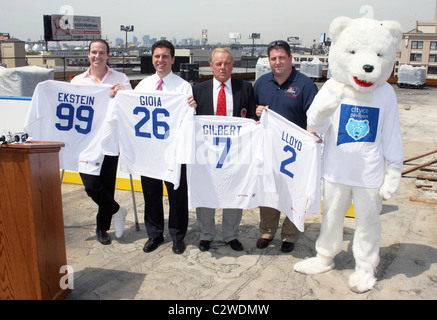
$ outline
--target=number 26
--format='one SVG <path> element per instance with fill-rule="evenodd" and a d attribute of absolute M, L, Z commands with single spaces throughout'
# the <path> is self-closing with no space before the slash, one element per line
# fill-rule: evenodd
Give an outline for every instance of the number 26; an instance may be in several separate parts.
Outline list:
<path fill-rule="evenodd" d="M 157 108 L 152 111 L 152 132 L 155 138 L 164 140 L 168 138 L 170 133 L 170 128 L 167 122 L 157 120 L 159 113 L 165 117 L 169 117 L 170 113 L 166 109 L 162 108 Z M 140 113 L 144 114 L 143 118 L 135 125 L 135 135 L 139 137 L 151 138 L 151 132 L 146 132 L 141 130 L 144 125 L 151 119 L 150 112 L 147 108 L 143 107 L 136 107 L 133 111 L 134 114 L 137 115 Z M 163 128 L 164 133 L 160 133 L 159 127 Z"/>

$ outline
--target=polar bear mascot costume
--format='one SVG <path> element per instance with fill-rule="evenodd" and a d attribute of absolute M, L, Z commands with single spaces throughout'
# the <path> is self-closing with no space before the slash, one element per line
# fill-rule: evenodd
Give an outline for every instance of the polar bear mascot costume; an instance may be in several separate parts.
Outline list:
<path fill-rule="evenodd" d="M 396 95 L 391 85 L 386 82 L 392 72 L 396 54 L 400 47 L 402 32 L 401 25 L 394 21 L 379 21 L 367 18 L 352 19 L 347 17 L 338 17 L 331 24 L 329 30 L 332 44 L 329 55 L 329 66 L 332 78 L 327 81 L 316 96 L 308 112 L 308 127 L 324 136 L 323 177 L 324 192 L 322 225 L 316 244 L 317 255 L 294 265 L 294 270 L 306 274 L 316 274 L 328 271 L 334 268 L 334 258 L 342 249 L 344 218 L 353 200 L 355 210 L 356 228 L 353 243 L 353 253 L 356 264 L 355 270 L 349 278 L 349 285 L 352 291 L 361 293 L 372 289 L 376 281 L 375 273 L 378 264 L 381 235 L 381 226 L 379 217 L 382 207 L 382 199 L 388 199 L 399 189 L 403 159 L 403 154 Z"/>

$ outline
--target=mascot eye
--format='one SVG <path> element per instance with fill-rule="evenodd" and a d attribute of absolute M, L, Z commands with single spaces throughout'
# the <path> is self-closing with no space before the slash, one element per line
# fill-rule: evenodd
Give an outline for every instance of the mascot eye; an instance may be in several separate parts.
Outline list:
<path fill-rule="evenodd" d="M 379 57 L 383 57 L 383 54 L 379 53 L 376 55 Z"/>
<path fill-rule="evenodd" d="M 356 53 L 355 50 L 349 50 L 350 55 L 351 54 L 355 54 Z"/>

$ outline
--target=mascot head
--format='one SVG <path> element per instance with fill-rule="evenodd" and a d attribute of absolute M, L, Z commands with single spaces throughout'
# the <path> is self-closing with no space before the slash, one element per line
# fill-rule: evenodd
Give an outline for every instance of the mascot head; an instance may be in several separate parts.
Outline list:
<path fill-rule="evenodd" d="M 400 48 L 402 36 L 402 27 L 398 22 L 392 21 L 378 21 L 373 19 L 365 18 L 352 19 L 347 17 L 337 17 L 330 25 L 329 32 L 332 42 L 329 55 L 329 69 L 334 79 L 352 87 L 358 91 L 363 92 L 370 92 L 387 81 L 391 74 L 396 57 L 396 53 Z"/>

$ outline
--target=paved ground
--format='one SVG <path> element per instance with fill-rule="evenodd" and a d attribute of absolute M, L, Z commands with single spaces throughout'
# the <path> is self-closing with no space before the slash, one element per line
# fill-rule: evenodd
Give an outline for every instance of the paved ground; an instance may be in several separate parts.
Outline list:
<path fill-rule="evenodd" d="M 181 256 L 172 253 L 170 236 L 166 232 L 166 241 L 155 252 L 145 254 L 142 249 L 147 237 L 143 221 L 144 204 L 141 193 L 135 194 L 141 231 L 135 230 L 132 200 L 130 191 L 116 191 L 116 198 L 128 211 L 126 231 L 122 238 L 117 241 L 111 229 L 112 245 L 104 246 L 96 241 L 95 230 L 95 205 L 86 195 L 81 185 L 62 184 L 68 264 L 74 268 L 74 289 L 67 299 L 81 299 L 188 300 L 195 304 L 196 300 L 313 300 L 322 299 L 375 300 L 391 299 L 400 300 L 433 300 L 437 298 L 437 205 L 410 201 L 410 197 L 437 200 L 436 191 L 425 191 L 416 187 L 418 170 L 404 176 L 399 193 L 384 204 L 381 216 L 382 226 L 381 262 L 377 272 L 378 281 L 374 289 L 363 294 L 353 293 L 346 285 L 355 265 L 351 249 L 355 225 L 354 218 L 345 218 L 343 251 L 337 256 L 335 270 L 320 275 L 308 276 L 294 272 L 292 267 L 295 263 L 315 254 L 314 244 L 319 234 L 321 216 L 313 215 L 307 218 L 304 232 L 297 243 L 294 251 L 288 254 L 280 252 L 279 230 L 274 241 L 264 250 L 257 249 L 259 213 L 257 209 L 244 211 L 240 231 L 240 239 L 246 249 L 242 252 L 235 252 L 221 241 L 221 214 L 217 214 L 218 235 L 210 251 L 202 253 L 198 248 L 199 234 L 194 212 L 190 212 L 189 230 L 186 237 L 187 249 Z M 405 159 L 437 149 L 437 104 L 437 88 L 419 90 L 399 89 L 395 87 L 398 95 Z M 437 157 L 437 153 L 409 162 L 404 168 L 420 164 Z"/>

